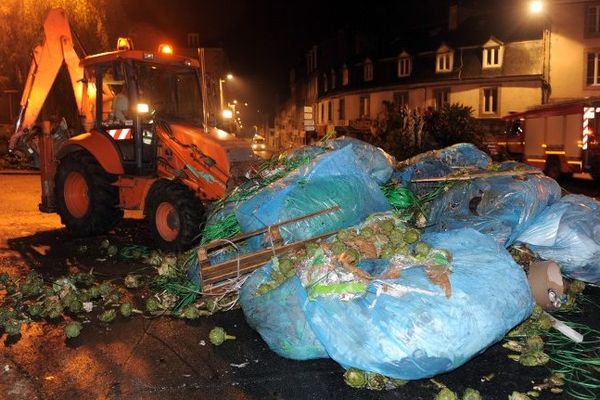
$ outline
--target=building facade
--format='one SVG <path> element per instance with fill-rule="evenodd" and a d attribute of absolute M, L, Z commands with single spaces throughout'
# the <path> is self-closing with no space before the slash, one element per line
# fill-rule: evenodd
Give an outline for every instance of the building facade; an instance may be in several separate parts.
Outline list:
<path fill-rule="evenodd" d="M 279 133 L 281 138 L 296 145 L 306 144 L 312 135 L 298 132 L 311 125 L 299 117 L 303 106 L 311 106 L 317 137 L 329 132 L 348 133 L 355 131 L 367 132 L 384 111 L 384 101 L 412 109 L 438 108 L 447 103 L 459 103 L 471 108 L 489 134 L 495 134 L 504 131 L 502 117 L 540 104 L 600 94 L 600 1 L 549 0 L 540 14 L 529 13 L 526 1 L 510 7 L 481 10 L 466 6 L 469 2 L 455 2 L 450 6 L 446 26 L 406 32 L 381 46 L 356 45 L 359 41 L 344 41 L 339 34 L 335 41 L 326 41 L 308 51 L 306 70 L 291 83 L 296 93 L 303 87 L 307 95 L 294 100 L 294 111 L 287 102 L 278 111 L 296 122 L 295 127 L 285 126 Z"/>

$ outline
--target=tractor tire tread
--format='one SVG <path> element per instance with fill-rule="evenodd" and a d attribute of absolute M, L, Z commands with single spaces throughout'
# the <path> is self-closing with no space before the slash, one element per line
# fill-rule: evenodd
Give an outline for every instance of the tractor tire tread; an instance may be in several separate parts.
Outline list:
<path fill-rule="evenodd" d="M 119 206 L 119 192 L 117 187 L 112 184 L 117 180 L 117 176 L 106 172 L 92 155 L 84 151 L 78 151 L 67 156 L 60 162 L 56 177 L 56 186 L 55 190 L 57 211 L 61 218 L 61 221 L 72 235 L 79 237 L 91 236 L 106 233 L 120 222 L 123 216 L 123 211 Z M 77 171 L 83 174 L 87 181 L 90 201 L 90 211 L 82 218 L 75 218 L 68 211 L 64 201 L 63 187 L 67 174 L 72 171 Z"/>

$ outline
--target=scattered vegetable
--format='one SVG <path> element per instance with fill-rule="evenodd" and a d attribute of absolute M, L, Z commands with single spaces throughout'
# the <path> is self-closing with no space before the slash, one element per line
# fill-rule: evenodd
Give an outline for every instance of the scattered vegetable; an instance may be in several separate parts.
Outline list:
<path fill-rule="evenodd" d="M 233 340 L 237 338 L 234 336 L 228 335 L 223 328 L 219 327 L 214 327 L 209 333 L 209 341 L 213 344 L 217 346 L 221 345 L 221 344 L 227 340 Z"/>
<path fill-rule="evenodd" d="M 448 388 L 444 387 L 439 391 L 435 397 L 435 400 L 458 400 L 458 398 L 455 392 L 454 392 Z"/>
<path fill-rule="evenodd" d="M 82 328 L 82 324 L 76 321 L 72 321 L 67 324 L 64 328 L 65 337 L 70 338 L 78 337 Z"/>

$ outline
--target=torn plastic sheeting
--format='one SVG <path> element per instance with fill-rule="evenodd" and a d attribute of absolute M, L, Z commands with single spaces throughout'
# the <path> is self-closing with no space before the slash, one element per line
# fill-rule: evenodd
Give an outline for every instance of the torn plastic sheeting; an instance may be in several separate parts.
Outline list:
<path fill-rule="evenodd" d="M 560 186 L 553 179 L 540 175 L 530 175 L 523 177 L 500 176 L 457 182 L 438 198 L 433 201 L 429 217 L 430 231 L 442 231 L 470 227 L 491 236 L 500 244 L 507 246 L 511 245 L 521 233 L 527 229 L 534 222 L 536 217 L 548 206 L 559 200 L 561 192 Z M 510 163 L 511 169 L 519 164 Z"/>
<path fill-rule="evenodd" d="M 527 317 L 533 308 L 533 302 L 524 272 L 512 259 L 508 252 L 488 237 L 471 229 L 464 229 L 449 232 L 429 234 L 424 238 L 432 247 L 448 249 L 453 255 L 451 279 L 452 295 L 448 299 L 441 288 L 431 282 L 421 268 L 407 268 L 398 279 L 384 280 L 391 287 L 386 291 L 382 291 L 382 281 L 377 279 L 369 283 L 366 295 L 345 302 L 336 296 L 320 296 L 310 299 L 296 275 L 264 295 L 257 295 L 258 286 L 270 279 L 271 264 L 261 268 L 251 276 L 241 290 L 240 303 L 250 325 L 259 332 L 272 350 L 285 357 L 299 359 L 317 358 L 329 356 L 346 368 L 352 367 L 401 379 L 421 379 L 454 369 L 502 338 L 508 331 Z M 373 274 L 384 272 L 387 260 L 371 260 L 360 265 Z"/>
<path fill-rule="evenodd" d="M 257 295 L 258 287 L 265 282 L 269 281 L 273 265 L 270 263 L 256 271 L 250 276 L 240 290 L 240 303 L 247 321 L 252 328 L 258 331 L 271 350 L 286 358 L 301 360 L 321 358 L 328 358 L 327 352 L 315 336 L 306 319 L 300 302 L 307 297 L 298 277 L 294 276 L 283 283 L 278 287 L 262 295 Z"/>
<path fill-rule="evenodd" d="M 444 176 L 452 170 L 452 168 L 465 167 L 484 169 L 488 168 L 492 161 L 488 154 L 482 151 L 472 144 L 468 143 L 460 143 L 438 150 L 434 150 L 420 154 L 398 163 L 396 176 L 404 183 L 409 183 L 412 179 L 423 178 L 428 178 Z"/>
<path fill-rule="evenodd" d="M 279 227 L 285 243 L 306 239 L 357 224 L 363 220 L 371 213 L 390 210 L 390 206 L 375 180 L 371 178 L 357 161 L 351 144 L 341 149 L 319 156 L 311 163 L 301 168 L 284 178 L 266 187 L 250 199 L 240 203 L 235 212 L 243 232 L 248 232 L 335 206 L 341 207 L 338 211 L 325 214 Z M 249 240 L 251 249 L 259 249 L 263 247 L 264 234 Z"/>
<path fill-rule="evenodd" d="M 564 197 L 558 202 L 547 208 L 536 220 L 531 226 L 518 237 L 517 241 L 525 244 L 543 259 L 555 261 L 559 264 L 563 275 L 600 286 L 600 202 L 583 195 L 569 195 Z"/>
<path fill-rule="evenodd" d="M 392 175 L 396 161 L 394 157 L 388 154 L 382 149 L 365 142 L 352 138 L 340 138 L 328 142 L 329 147 L 335 150 L 351 145 L 356 157 L 358 163 L 366 173 L 374 179 L 377 183 L 381 185 L 387 182 Z"/>
<path fill-rule="evenodd" d="M 491 165 L 492 161 L 488 155 L 473 145 L 468 143 L 461 143 L 438 150 L 435 150 L 423 153 L 398 163 L 394 177 L 404 185 L 410 188 L 413 192 L 419 196 L 425 195 L 439 187 L 440 183 L 411 183 L 412 180 L 427 178 L 438 178 L 447 176 L 456 168 L 485 169 Z"/>
<path fill-rule="evenodd" d="M 423 239 L 433 247 L 448 249 L 453 255 L 451 280 L 452 296 L 446 299 L 440 288 L 431 283 L 421 268 L 412 268 L 404 271 L 399 279 L 390 282 L 438 294 L 434 295 L 413 292 L 397 297 L 381 294 L 377 297 L 376 282 L 371 284 L 366 296 L 346 302 L 330 298 L 322 298 L 312 301 L 303 301 L 306 318 L 315 333 L 331 357 L 345 368 L 352 367 L 401 379 L 419 379 L 436 375 L 458 367 L 502 338 L 508 331 L 526 318 L 533 310 L 533 301 L 525 274 L 505 250 L 488 237 L 469 228 L 447 232 L 429 234 Z"/>

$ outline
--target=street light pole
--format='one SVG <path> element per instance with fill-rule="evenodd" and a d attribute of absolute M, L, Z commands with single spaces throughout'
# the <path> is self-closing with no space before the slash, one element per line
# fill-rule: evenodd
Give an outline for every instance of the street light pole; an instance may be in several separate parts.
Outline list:
<path fill-rule="evenodd" d="M 220 78 L 219 79 L 219 87 L 220 103 L 220 107 L 221 113 L 224 109 L 224 100 L 223 87 L 223 83 L 226 81 Z"/>
<path fill-rule="evenodd" d="M 549 17 L 549 13 L 546 6 L 542 0 L 533 0 L 529 2 L 529 9 L 530 13 L 539 16 L 542 20 L 543 25 L 542 40 L 542 56 L 542 104 L 546 104 L 548 102 L 551 88 L 550 83 L 550 67 L 551 45 L 551 23 Z"/>
<path fill-rule="evenodd" d="M 223 79 L 219 78 L 219 85 L 220 105 L 220 111 L 222 112 L 224 109 L 224 98 L 223 83 L 225 83 L 227 79 L 228 80 L 233 80 L 233 76 L 230 72 L 226 75 L 226 79 Z"/>

